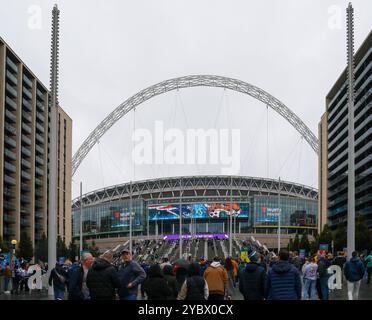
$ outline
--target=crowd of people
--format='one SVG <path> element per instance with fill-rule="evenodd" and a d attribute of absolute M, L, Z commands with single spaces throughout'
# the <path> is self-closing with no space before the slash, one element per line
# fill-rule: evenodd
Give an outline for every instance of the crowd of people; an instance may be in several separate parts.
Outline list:
<path fill-rule="evenodd" d="M 317 254 L 304 259 L 300 257 L 297 252 L 280 251 L 279 255 L 267 254 L 251 249 L 246 262 L 239 259 L 214 257 L 212 261 L 207 261 L 203 258 L 186 260 L 179 259 L 171 263 L 166 256 L 158 262 L 149 264 L 145 262 L 140 263 L 132 259 L 132 253 L 127 250 L 123 250 L 120 255 L 120 260 L 114 263 L 112 251 L 108 251 L 96 259 L 89 253 L 84 253 L 79 265 L 75 263 L 67 269 L 57 263 L 50 275 L 49 284 L 54 286 L 55 299 L 86 300 L 116 299 L 125 300 L 136 300 L 140 291 L 141 299 L 156 300 L 230 300 L 238 289 L 245 300 L 311 300 L 315 299 L 328 300 L 330 290 L 328 286 L 328 280 L 331 275 L 328 269 L 330 265 L 339 265 L 347 281 L 348 295 L 349 300 L 358 299 L 359 286 L 363 278 L 369 283 L 372 272 L 372 255 L 359 257 L 357 252 L 353 252 L 352 257 L 348 262 L 344 256 L 339 255 L 334 258 L 331 254 L 323 255 Z"/>
<path fill-rule="evenodd" d="M 83 254 L 79 263 L 72 263 L 68 261 L 58 262 L 49 274 L 48 285 L 53 287 L 55 300 L 104 300 L 109 299 L 136 300 L 140 293 L 141 299 L 156 300 L 231 300 L 238 290 L 245 300 L 312 300 L 316 299 L 328 300 L 330 291 L 328 285 L 330 276 L 329 267 L 336 264 L 340 267 L 346 280 L 349 300 L 357 299 L 362 278 L 369 285 L 372 274 L 372 254 L 359 256 L 357 252 L 352 252 L 352 257 L 348 262 L 342 253 L 334 257 L 330 254 L 316 254 L 305 259 L 296 252 L 281 250 L 279 256 L 250 246 L 246 259 L 214 257 L 211 261 L 200 258 L 179 259 L 171 262 L 165 256 L 161 260 L 149 263 L 144 260 L 138 262 L 134 260 L 130 251 L 124 248 L 118 255 L 118 259 L 114 259 L 114 254 L 110 250 L 95 258 L 89 251 Z M 0 294 L 18 294 L 29 289 L 26 281 L 35 271 L 30 271 L 29 263 L 22 258 L 16 260 L 12 268 L 0 254 Z M 48 271 L 47 264 L 41 264 L 42 275 Z"/>

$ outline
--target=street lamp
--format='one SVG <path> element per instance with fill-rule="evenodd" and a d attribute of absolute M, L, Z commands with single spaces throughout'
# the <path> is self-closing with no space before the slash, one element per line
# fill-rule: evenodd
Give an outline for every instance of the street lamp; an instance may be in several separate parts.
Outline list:
<path fill-rule="evenodd" d="M 15 259 L 14 260 L 15 256 L 16 250 L 15 248 L 17 244 L 17 240 L 13 239 L 12 241 L 11 239 L 11 243 L 13 247 L 13 249 L 11 257 L 11 267 L 13 264 L 13 262 Z"/>

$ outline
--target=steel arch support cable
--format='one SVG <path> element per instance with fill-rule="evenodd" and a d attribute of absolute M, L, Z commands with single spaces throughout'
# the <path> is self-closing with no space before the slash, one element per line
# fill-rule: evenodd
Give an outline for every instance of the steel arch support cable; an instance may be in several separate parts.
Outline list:
<path fill-rule="evenodd" d="M 263 90 L 240 80 L 225 77 L 209 75 L 191 75 L 167 80 L 142 90 L 122 103 L 103 120 L 89 135 L 73 156 L 72 165 L 72 175 L 74 175 L 77 169 L 98 139 L 99 139 L 123 116 L 136 106 L 157 95 L 177 89 L 201 86 L 216 87 L 220 87 L 247 94 L 269 106 L 283 117 L 300 133 L 315 152 L 318 153 L 318 140 L 314 133 L 306 126 L 302 120 L 279 100 Z M 143 100 L 138 98 L 143 96 Z M 165 89 L 163 91 L 158 89 Z"/>

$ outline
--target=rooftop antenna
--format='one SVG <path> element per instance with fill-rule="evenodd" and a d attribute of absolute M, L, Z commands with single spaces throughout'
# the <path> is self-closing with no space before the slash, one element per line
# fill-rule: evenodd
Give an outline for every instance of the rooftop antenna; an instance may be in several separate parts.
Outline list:
<path fill-rule="evenodd" d="M 348 193 L 347 216 L 347 253 L 348 259 L 350 259 L 353 251 L 355 250 L 355 168 L 354 126 L 354 97 L 355 93 L 354 84 L 354 12 L 351 2 L 350 2 L 346 10 L 347 14 L 347 86 L 348 90 L 347 94 L 348 110 Z"/>
<path fill-rule="evenodd" d="M 58 72 L 59 50 L 59 15 L 60 11 L 55 3 L 52 13 L 52 27 L 51 50 L 50 81 L 50 143 L 49 147 L 50 151 L 49 156 L 49 186 L 48 225 L 48 267 L 49 271 L 52 270 L 57 260 L 56 244 L 57 242 L 57 109 L 59 104 L 58 101 Z M 48 295 L 53 295 L 53 288 L 49 287 Z"/>

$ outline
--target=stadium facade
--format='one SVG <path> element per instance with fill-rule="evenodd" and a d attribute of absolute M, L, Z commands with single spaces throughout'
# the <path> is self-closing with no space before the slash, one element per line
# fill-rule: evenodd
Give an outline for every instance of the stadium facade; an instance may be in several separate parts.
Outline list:
<path fill-rule="evenodd" d="M 159 236 L 173 234 L 179 234 L 180 222 L 180 211 L 182 215 L 182 233 L 190 235 L 214 233 L 229 233 L 230 215 L 232 213 L 232 231 L 236 234 L 252 233 L 261 234 L 276 234 L 278 229 L 278 213 L 280 208 L 281 234 L 303 233 L 305 230 L 312 235 L 316 232 L 318 216 L 317 207 L 318 192 L 313 188 L 289 182 L 269 179 L 237 176 L 192 176 L 155 179 L 122 184 L 90 192 L 82 197 L 82 209 L 83 217 L 82 226 L 84 240 L 97 239 L 128 237 L 130 230 L 130 212 L 132 212 L 132 236 Z M 72 209 L 72 234 L 74 239 L 78 241 L 80 234 L 80 197 L 73 200 Z"/>

